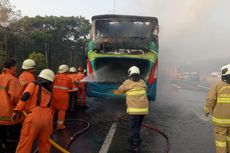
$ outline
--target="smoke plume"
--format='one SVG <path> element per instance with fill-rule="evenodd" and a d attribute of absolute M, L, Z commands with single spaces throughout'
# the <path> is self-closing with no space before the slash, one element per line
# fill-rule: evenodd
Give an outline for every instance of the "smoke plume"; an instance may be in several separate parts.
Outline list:
<path fill-rule="evenodd" d="M 179 62 L 183 62 L 190 61 L 196 59 L 203 59 L 221 57 L 219 58 L 226 57 L 226 54 L 230 55 L 229 51 L 230 47 L 226 41 L 229 37 L 230 31 L 225 25 L 229 25 L 229 19 L 220 18 L 225 15 L 226 12 L 230 13 L 230 12 L 226 6 L 230 3 L 226 0 L 161 0 L 144 0 L 146 1 L 135 0 L 136 4 L 140 10 L 138 10 L 138 13 L 142 12 L 142 15 L 156 16 L 159 20 L 160 30 L 160 54 L 164 59 L 164 61 Z"/>

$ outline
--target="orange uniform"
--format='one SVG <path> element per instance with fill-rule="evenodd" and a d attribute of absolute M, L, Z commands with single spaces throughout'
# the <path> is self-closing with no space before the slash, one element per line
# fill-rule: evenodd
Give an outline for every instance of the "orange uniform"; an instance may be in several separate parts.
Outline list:
<path fill-rule="evenodd" d="M 4 150 L 8 153 L 15 153 L 16 145 L 17 147 L 17 140 L 19 139 L 21 127 L 21 123 L 23 120 L 23 116 L 20 117 L 14 121 L 11 121 L 11 117 L 13 113 L 13 110 L 18 102 L 21 96 L 22 91 L 22 87 L 20 84 L 19 80 L 14 76 L 14 72 L 10 69 L 5 69 L 3 73 L 1 74 L 0 75 L 0 139 L 1 143 L 6 146 L 6 150 Z M 9 140 L 13 140 L 14 141 L 9 141 Z"/>
<path fill-rule="evenodd" d="M 53 112 L 50 106 L 51 99 L 52 95 L 49 91 L 37 83 L 32 82 L 27 85 L 24 91 L 24 96 L 25 94 L 29 94 L 29 96 L 26 101 L 25 101 L 21 99 L 14 110 L 16 112 L 25 111 L 29 114 L 27 114 L 23 123 L 20 140 L 17 149 L 16 153 L 27 153 L 31 152 L 34 140 L 38 139 L 39 144 L 38 145 L 39 149 L 39 153 L 50 153 L 50 149 L 49 136 L 50 138 L 52 132 L 53 116 Z"/>
<path fill-rule="evenodd" d="M 78 89 L 78 85 L 77 84 L 78 80 L 77 75 L 76 73 L 72 73 L 68 74 L 69 78 L 71 78 L 73 86 L 72 84 L 72 91 L 77 91 Z"/>
<path fill-rule="evenodd" d="M 35 78 L 33 74 L 29 71 L 24 71 L 24 73 L 23 71 L 19 77 L 19 80 L 21 84 L 24 88 L 26 87 L 28 83 L 35 81 Z"/>
<path fill-rule="evenodd" d="M 12 121 L 11 122 L 11 117 L 13 113 L 14 108 L 18 102 L 21 96 L 22 92 L 22 86 L 21 86 L 19 81 L 8 68 L 0 75 L 0 98 L 0 125 L 11 125 L 16 124 L 22 122 L 22 118 L 18 120 Z"/>
<path fill-rule="evenodd" d="M 55 109 L 62 110 L 67 110 L 68 108 L 69 92 L 73 87 L 72 81 L 67 74 L 64 74 L 60 73 L 62 74 L 57 74 L 55 77 L 53 87 L 53 91 L 54 101 L 53 105 Z"/>
<path fill-rule="evenodd" d="M 77 81 L 78 83 L 76 76 L 78 74 L 74 73 L 71 73 L 67 75 L 71 78 L 72 81 L 73 87 L 74 88 L 70 91 L 69 96 L 70 96 L 69 99 L 69 105 L 71 106 L 69 106 L 71 111 L 74 111 L 75 107 L 75 103 L 77 102 L 77 94 L 78 88 Z"/>
<path fill-rule="evenodd" d="M 85 76 L 82 72 L 78 72 L 76 76 L 77 80 L 79 83 L 79 90 L 77 96 L 78 100 L 76 101 L 78 101 L 78 105 L 80 105 L 85 106 L 86 104 L 86 83 L 84 82 L 79 82 L 82 81 L 85 77 Z M 82 105 L 81 103 L 82 100 Z"/>
<path fill-rule="evenodd" d="M 72 90 L 73 86 L 71 78 L 65 73 L 60 73 L 55 76 L 53 88 L 53 95 L 54 99 L 53 106 L 57 111 L 58 109 L 58 122 L 57 129 L 64 129 L 65 112 L 68 108 L 69 104 L 69 90 Z"/>

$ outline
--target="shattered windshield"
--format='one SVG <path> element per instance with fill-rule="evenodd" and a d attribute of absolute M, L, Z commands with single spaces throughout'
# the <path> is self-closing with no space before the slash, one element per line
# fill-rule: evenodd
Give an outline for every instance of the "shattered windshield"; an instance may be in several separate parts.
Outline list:
<path fill-rule="evenodd" d="M 149 38 L 152 30 L 152 25 L 150 22 L 146 21 L 113 21 L 97 20 L 96 23 L 96 37 L 99 38 L 113 37 L 126 38 Z"/>

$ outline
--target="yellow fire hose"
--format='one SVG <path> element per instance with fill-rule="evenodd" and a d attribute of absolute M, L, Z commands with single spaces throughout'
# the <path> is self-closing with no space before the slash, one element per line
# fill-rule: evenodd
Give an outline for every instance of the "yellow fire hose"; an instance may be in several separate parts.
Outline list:
<path fill-rule="evenodd" d="M 51 144 L 53 146 L 57 149 L 63 153 L 70 153 L 70 152 L 66 150 L 66 149 L 62 147 L 50 138 L 49 137 L 49 141 Z M 24 111 L 23 112 L 23 113 L 26 117 L 27 113 Z"/>

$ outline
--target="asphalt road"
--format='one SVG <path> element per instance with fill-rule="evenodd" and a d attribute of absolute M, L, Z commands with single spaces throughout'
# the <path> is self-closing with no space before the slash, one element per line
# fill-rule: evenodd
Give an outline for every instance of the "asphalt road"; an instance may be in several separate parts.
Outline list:
<path fill-rule="evenodd" d="M 151 103 L 150 107 L 151 113 L 145 118 L 144 122 L 152 125 L 164 131 L 168 135 L 170 142 L 170 153 L 215 153 L 213 130 L 209 118 L 204 117 L 202 110 L 207 93 L 208 85 L 205 86 L 198 82 L 177 82 L 172 84 L 171 82 L 163 80 L 159 80 L 158 85 L 158 96 L 156 101 Z M 125 121 L 118 120 L 118 116 L 125 115 L 125 101 L 121 99 L 97 99 L 89 98 L 88 101 L 90 108 L 85 111 L 78 110 L 73 113 L 68 113 L 67 118 L 80 118 L 91 122 L 91 128 L 86 132 L 79 136 L 73 143 L 70 148 L 70 153 L 98 153 L 102 146 L 113 123 L 117 123 L 116 130 L 108 149 L 108 153 L 128 153 L 127 149 L 128 125 Z M 142 136 L 142 145 L 141 147 L 142 153 L 162 153 L 166 144 L 165 140 L 159 134 L 148 129 L 142 128 L 141 134 Z M 65 146 L 72 134 L 75 133 L 84 126 L 82 123 L 75 121 L 66 121 L 67 128 L 62 132 L 54 132 L 53 139 L 63 146 Z M 53 153 L 58 153 L 58 150 L 53 149 Z"/>

